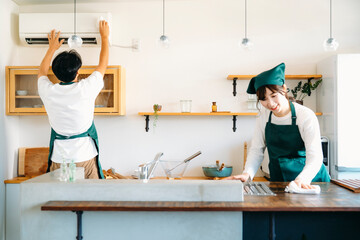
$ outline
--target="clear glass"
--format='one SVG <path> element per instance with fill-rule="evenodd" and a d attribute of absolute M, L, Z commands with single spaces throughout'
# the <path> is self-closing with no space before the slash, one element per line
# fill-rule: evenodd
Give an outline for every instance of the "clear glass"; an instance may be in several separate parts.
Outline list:
<path fill-rule="evenodd" d="M 252 111 L 251 112 L 259 110 L 257 108 L 257 100 L 248 100 L 247 103 L 248 111 Z"/>
<path fill-rule="evenodd" d="M 182 161 L 176 160 L 160 160 L 160 163 L 164 171 L 167 178 L 168 179 L 180 179 L 182 178 L 185 171 L 189 162 L 189 161 L 185 163 L 182 159 Z"/>
<path fill-rule="evenodd" d="M 63 161 L 60 166 L 60 173 L 59 180 L 62 181 L 67 181 L 68 179 L 68 167 L 64 160 Z"/>
<path fill-rule="evenodd" d="M 37 75 L 33 74 L 24 74 L 16 72 L 15 75 L 15 108 L 43 108 L 43 104 L 38 94 L 37 87 Z"/>
<path fill-rule="evenodd" d="M 68 46 L 71 48 L 78 48 L 82 46 L 83 40 L 81 39 L 82 38 L 76 35 L 71 35 L 68 40 Z"/>
<path fill-rule="evenodd" d="M 192 104 L 192 100 L 180 100 L 180 105 L 182 114 L 183 113 L 190 113 L 191 111 Z"/>
<path fill-rule="evenodd" d="M 248 100 L 257 100 L 257 95 L 255 94 L 248 94 Z"/>

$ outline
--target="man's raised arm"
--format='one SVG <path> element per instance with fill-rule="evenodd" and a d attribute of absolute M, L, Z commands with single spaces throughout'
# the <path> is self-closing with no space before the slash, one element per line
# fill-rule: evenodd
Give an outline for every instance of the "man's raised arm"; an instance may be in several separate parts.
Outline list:
<path fill-rule="evenodd" d="M 96 71 L 98 71 L 104 76 L 106 69 L 108 65 L 109 53 L 109 39 L 108 41 L 109 33 L 109 27 L 107 22 L 103 20 L 99 22 L 99 30 L 101 37 L 101 48 L 99 60 L 99 63 L 95 70 Z"/>
<path fill-rule="evenodd" d="M 60 41 L 59 42 L 60 30 L 57 34 L 55 30 L 52 30 L 50 34 L 48 34 L 49 46 L 49 47 L 40 65 L 38 76 L 39 79 L 42 76 L 47 76 L 50 66 L 51 60 L 56 50 L 58 50 L 64 41 L 64 39 Z"/>

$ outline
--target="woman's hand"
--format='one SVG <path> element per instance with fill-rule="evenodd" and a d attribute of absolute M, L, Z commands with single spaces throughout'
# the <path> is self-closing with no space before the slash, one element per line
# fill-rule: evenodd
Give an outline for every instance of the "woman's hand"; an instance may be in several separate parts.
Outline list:
<path fill-rule="evenodd" d="M 299 187 L 305 189 L 315 189 L 315 186 L 313 186 L 309 184 L 305 183 L 300 179 L 295 179 L 294 181 L 298 186 Z"/>
<path fill-rule="evenodd" d="M 250 177 L 251 176 L 247 173 L 243 173 L 243 174 L 232 176 L 221 179 L 224 180 L 241 180 L 242 182 L 246 182 Z"/>

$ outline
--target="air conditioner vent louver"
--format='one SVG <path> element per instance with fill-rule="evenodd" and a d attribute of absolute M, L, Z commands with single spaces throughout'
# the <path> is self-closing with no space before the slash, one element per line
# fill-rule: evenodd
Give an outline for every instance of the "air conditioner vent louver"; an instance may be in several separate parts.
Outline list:
<path fill-rule="evenodd" d="M 25 38 L 27 44 L 35 44 L 37 45 L 42 44 L 46 45 L 50 43 L 49 42 L 47 38 Z M 83 42 L 83 44 L 93 45 L 97 45 L 97 39 L 95 38 L 82 38 Z M 60 38 L 60 40 L 64 39 L 65 41 L 64 40 L 63 44 L 67 44 L 68 38 Z"/>

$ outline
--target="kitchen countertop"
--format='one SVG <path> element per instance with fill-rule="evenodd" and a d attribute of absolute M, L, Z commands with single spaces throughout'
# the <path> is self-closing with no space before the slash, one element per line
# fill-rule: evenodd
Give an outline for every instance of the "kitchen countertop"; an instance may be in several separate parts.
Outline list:
<path fill-rule="evenodd" d="M 162 202 L 156 201 L 152 202 L 126 201 L 51 201 L 42 206 L 42 210 L 62 211 L 66 210 L 89 211 L 233 211 L 256 212 L 360 212 L 360 194 L 355 193 L 331 183 L 315 183 L 321 186 L 322 193 L 318 195 L 292 194 L 284 192 L 284 188 L 289 183 L 277 182 L 267 182 L 267 185 L 278 195 L 274 196 L 244 196 L 244 202 Z"/>

